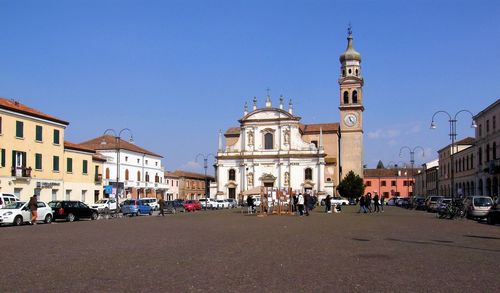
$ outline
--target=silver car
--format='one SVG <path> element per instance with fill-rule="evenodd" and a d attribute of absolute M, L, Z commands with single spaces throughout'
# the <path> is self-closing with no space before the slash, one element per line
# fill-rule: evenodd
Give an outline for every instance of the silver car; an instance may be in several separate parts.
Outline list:
<path fill-rule="evenodd" d="M 489 211 L 493 205 L 493 201 L 491 197 L 485 196 L 470 196 L 465 199 L 464 206 L 465 204 L 466 214 L 467 218 L 486 218 Z"/>

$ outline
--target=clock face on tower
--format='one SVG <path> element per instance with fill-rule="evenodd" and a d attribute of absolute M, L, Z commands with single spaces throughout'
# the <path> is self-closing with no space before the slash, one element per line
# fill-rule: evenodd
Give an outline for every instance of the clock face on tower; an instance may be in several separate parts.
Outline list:
<path fill-rule="evenodd" d="M 346 126 L 351 127 L 355 125 L 357 121 L 357 116 L 353 113 L 347 113 L 344 118 L 344 122 Z"/>

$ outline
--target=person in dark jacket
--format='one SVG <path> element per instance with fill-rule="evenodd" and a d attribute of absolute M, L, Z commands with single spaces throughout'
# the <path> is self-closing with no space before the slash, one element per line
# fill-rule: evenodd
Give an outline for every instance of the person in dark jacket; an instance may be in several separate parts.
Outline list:
<path fill-rule="evenodd" d="M 373 197 L 374 207 L 374 212 L 380 212 L 379 202 L 379 198 L 378 194 L 375 194 L 374 199 Z"/>
<path fill-rule="evenodd" d="M 361 212 L 365 213 L 367 212 L 366 210 L 365 203 L 365 199 L 364 195 L 361 195 L 360 199 L 359 200 L 360 209 L 359 209 L 358 213 L 362 213 Z"/>
<path fill-rule="evenodd" d="M 165 202 L 163 198 L 163 195 L 159 200 L 158 202 L 159 206 L 160 214 L 158 215 L 164 216 L 164 212 Z"/>
<path fill-rule="evenodd" d="M 37 207 L 38 209 L 37 202 L 37 196 L 35 193 L 30 199 L 28 205 L 31 212 L 31 219 L 30 224 L 35 225 L 36 225 L 37 213 Z"/>
<path fill-rule="evenodd" d="M 327 213 L 331 213 L 331 195 L 330 197 L 329 193 L 325 199 L 325 212 Z"/>
<path fill-rule="evenodd" d="M 304 195 L 304 199 L 305 215 L 308 216 L 309 216 L 309 212 L 312 200 L 311 196 L 307 193 Z"/>
<path fill-rule="evenodd" d="M 252 195 L 249 195 L 247 198 L 247 206 L 251 208 L 250 209 L 252 213 L 255 212 L 255 207 L 254 200 Z"/>

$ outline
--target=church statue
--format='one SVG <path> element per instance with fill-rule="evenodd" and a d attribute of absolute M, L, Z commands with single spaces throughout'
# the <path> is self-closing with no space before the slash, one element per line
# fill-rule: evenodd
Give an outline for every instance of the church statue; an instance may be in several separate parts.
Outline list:
<path fill-rule="evenodd" d="M 249 131 L 248 134 L 248 145 L 254 145 L 254 135 L 253 131 Z"/>
<path fill-rule="evenodd" d="M 289 185 L 289 174 L 290 173 L 286 172 L 285 173 L 284 185 L 287 186 Z"/>
<path fill-rule="evenodd" d="M 253 186 L 253 173 L 249 173 L 247 176 L 248 184 L 249 186 Z"/>
<path fill-rule="evenodd" d="M 290 140 L 290 132 L 287 128 L 284 132 L 284 144 L 289 144 Z"/>

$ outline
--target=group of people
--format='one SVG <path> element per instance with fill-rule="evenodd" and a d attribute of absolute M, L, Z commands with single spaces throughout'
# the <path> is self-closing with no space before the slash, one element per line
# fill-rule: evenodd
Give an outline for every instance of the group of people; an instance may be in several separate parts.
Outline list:
<path fill-rule="evenodd" d="M 292 212 L 296 213 L 301 216 L 305 215 L 309 216 L 311 211 L 314 209 L 318 201 L 317 196 L 307 193 L 301 194 L 303 193 L 293 194 L 291 199 L 292 203 L 291 208 Z M 250 213 L 254 213 L 256 211 L 255 200 L 251 194 L 247 198 L 247 204 Z M 267 212 L 267 205 L 263 202 L 265 212 Z"/>
<path fill-rule="evenodd" d="M 379 212 L 383 212 L 384 206 L 384 197 L 380 197 L 376 192 L 373 198 L 371 193 L 367 193 L 366 195 L 362 195 L 359 200 L 360 209 L 359 209 L 358 213 L 366 213 Z"/>

